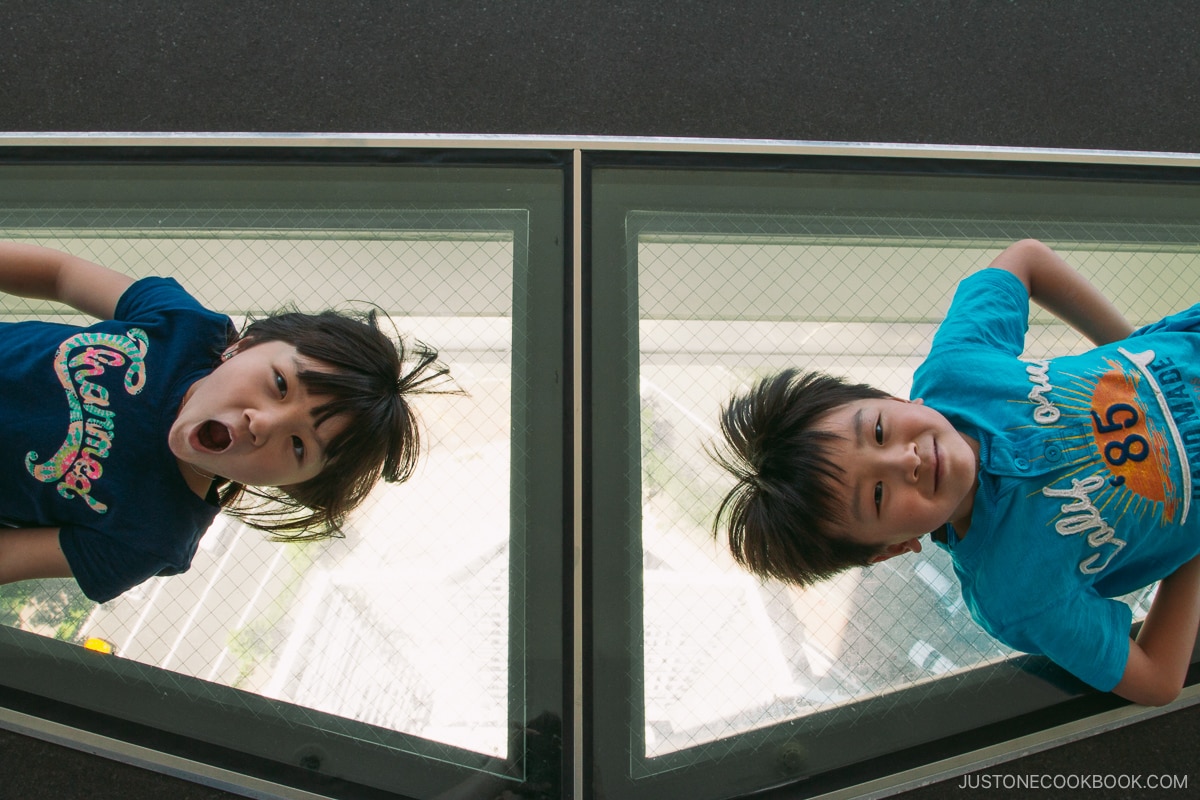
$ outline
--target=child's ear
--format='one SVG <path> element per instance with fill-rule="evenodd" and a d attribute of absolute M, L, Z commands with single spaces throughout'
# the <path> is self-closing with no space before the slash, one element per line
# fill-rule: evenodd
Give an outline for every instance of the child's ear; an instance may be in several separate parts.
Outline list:
<path fill-rule="evenodd" d="M 879 563 L 904 554 L 908 552 L 920 553 L 922 549 L 922 545 L 918 537 L 886 546 L 882 552 L 870 558 L 870 563 L 874 564 Z"/>
<path fill-rule="evenodd" d="M 238 351 L 240 343 L 236 343 L 227 347 L 223 352 L 221 358 L 222 362 L 226 361 L 233 357 Z"/>

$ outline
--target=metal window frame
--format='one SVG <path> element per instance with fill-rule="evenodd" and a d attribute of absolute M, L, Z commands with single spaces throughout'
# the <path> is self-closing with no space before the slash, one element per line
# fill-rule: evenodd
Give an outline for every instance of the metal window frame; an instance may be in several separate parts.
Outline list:
<path fill-rule="evenodd" d="M 475 206 L 452 179 L 440 184 L 444 174 L 468 177 L 468 193 L 475 186 L 477 203 L 518 209 L 511 219 L 521 260 L 513 277 L 513 392 L 514 433 L 521 435 L 512 457 L 512 519 L 525 533 L 512 537 L 509 660 L 519 658 L 519 669 L 510 674 L 509 718 L 546 710 L 567 717 L 562 691 L 569 683 L 559 621 L 569 603 L 560 578 L 570 574 L 560 550 L 569 486 L 562 483 L 570 468 L 564 464 L 568 383 L 559 377 L 566 364 L 564 326 L 570 320 L 564 302 L 567 249 L 559 234 L 566 228 L 563 188 L 569 181 L 570 153 L 534 148 L 515 152 L 372 149 L 321 148 L 316 158 L 311 147 L 283 148 L 265 146 L 176 148 L 163 141 L 96 148 L 34 146 L 0 137 L 0 164 L 74 174 L 72 168 L 146 169 L 212 167 L 226 175 L 244 165 L 285 171 L 296 166 L 311 180 L 313 167 L 416 166 L 411 188 L 386 192 L 403 203 L 426 202 L 468 215 Z M 263 756 L 250 756 L 211 743 L 223 740 L 221 712 L 185 679 L 182 693 L 156 685 L 170 675 L 133 662 L 120 662 L 135 678 L 147 715 L 107 713 L 105 704 L 74 706 L 48 691 L 44 697 L 26 680 L 0 687 L 1 725 L 65 744 L 77 738 L 79 748 L 143 766 L 159 763 L 164 771 L 242 792 L 252 789 L 264 796 L 324 796 L 325 787 L 336 797 L 399 797 L 408 792 L 428 794 L 506 768 L 490 756 L 400 733 L 381 732 L 381 746 L 363 745 L 323 714 L 313 713 L 314 731 L 327 732 L 336 746 L 315 745 L 357 769 L 342 778 L 304 768 L 306 745 L 289 756 L 286 742 L 271 743 L 291 728 L 285 704 L 278 719 L 262 713 Z M 36 666 L 43 658 L 62 682 L 65 698 L 84 698 L 89 690 L 70 678 L 71 669 L 88 671 L 75 648 L 6 629 L 6 665 L 16 674 L 47 674 Z M 196 722 L 158 730 L 154 708 L 177 702 Z M 99 668 L 94 683 L 117 690 L 123 680 Z M 260 712 L 269 711 L 275 702 L 252 695 L 247 700 Z M 530 458 L 539 458 L 540 479 L 526 465 Z M 544 610 L 535 621 L 526 617 L 529 607 Z M 527 534 L 540 537 L 538 548 L 526 544 Z M 530 514 L 524 503 L 535 503 L 540 513 Z M 562 418 L 562 426 L 544 424 Z"/>
<path fill-rule="evenodd" d="M 402 161 L 436 152 L 474 163 L 507 153 L 514 165 L 539 162 L 538 152 L 568 151 L 571 173 L 564 186 L 565 234 L 570 237 L 566 335 L 570 338 L 569 367 L 571 380 L 563 455 L 572 472 L 563 509 L 570 541 L 564 543 L 565 595 L 570 600 L 564 613 L 568 724 L 564 729 L 573 797 L 592 797 L 593 737 L 590 720 L 591 641 L 588 599 L 593 586 L 587 563 L 590 550 L 590 429 L 587 410 L 592 336 L 589 317 L 590 279 L 587 269 L 591 207 L 589 176 L 597 155 L 612 154 L 650 164 L 685 163 L 697 157 L 732 157 L 767 165 L 780 159 L 879 160 L 969 162 L 982 171 L 997 173 L 1021 164 L 1069 170 L 1079 167 L 1112 168 L 1131 175 L 1147 170 L 1200 167 L 1200 154 L 1082 149 L 1022 148 L 915 144 L 644 137 L 461 135 L 448 134 L 164 133 L 0 132 L 0 159 L 59 162 L 83 155 L 158 162 L 197 157 L 232 163 L 251 161 L 264 151 L 289 152 L 314 162 L 359 151 L 367 162 L 379 158 Z M 850 780 L 820 797 L 880 796 L 971 771 L 1200 702 L 1200 687 L 1190 685 L 1177 702 L 1158 710 L 1125 705 L 1093 712 L 1078 720 L 1057 724 L 864 782 Z M 215 767 L 202 760 L 134 744 L 27 711 L 0 708 L 0 727 L 252 797 L 322 797 L 287 785 Z"/>

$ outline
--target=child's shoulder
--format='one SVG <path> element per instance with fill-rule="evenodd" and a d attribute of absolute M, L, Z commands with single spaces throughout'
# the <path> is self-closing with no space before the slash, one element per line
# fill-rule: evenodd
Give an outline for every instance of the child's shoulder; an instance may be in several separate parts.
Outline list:
<path fill-rule="evenodd" d="M 142 300 L 162 298 L 185 298 L 193 303 L 199 304 L 195 299 L 175 278 L 164 276 L 147 276 L 134 281 L 123 293 L 118 304 Z"/>
<path fill-rule="evenodd" d="M 206 349 L 219 350 L 236 337 L 237 331 L 232 319 L 226 315 L 206 307 L 173 278 L 154 276 L 140 279 L 128 288 L 118 301 L 114 316 L 115 321 L 127 326 L 140 328 L 153 339 L 161 343 L 176 342 L 179 347 L 201 346 Z"/>
<path fill-rule="evenodd" d="M 989 268 L 973 273 L 959 283 L 951 303 L 934 336 L 931 351 L 933 355 L 948 348 L 966 346 L 996 349 L 1007 354 L 1018 353 L 1024 348 L 1024 339 L 1028 326 L 1029 299 L 1023 285 L 1017 277 L 1004 270 Z"/>
<path fill-rule="evenodd" d="M 119 320 L 127 320 L 158 312 L 173 311 L 193 312 L 227 318 L 208 309 L 175 279 L 171 277 L 151 276 L 136 280 L 122 295 L 117 304 L 115 318 Z"/>

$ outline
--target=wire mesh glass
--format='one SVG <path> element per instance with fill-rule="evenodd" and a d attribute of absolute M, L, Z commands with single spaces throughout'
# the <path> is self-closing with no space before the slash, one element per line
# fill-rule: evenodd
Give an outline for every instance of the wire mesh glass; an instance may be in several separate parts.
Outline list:
<path fill-rule="evenodd" d="M 462 393 L 415 397 L 425 451 L 415 476 L 403 485 L 380 484 L 345 526 L 342 538 L 307 544 L 280 544 L 222 514 L 203 538 L 190 571 L 180 576 L 155 578 L 100 606 L 86 599 L 72 580 L 32 581 L 0 587 L 2 623 L 285 703 L 300 710 L 304 724 L 329 727 L 326 714 L 504 759 L 509 745 L 510 687 L 509 609 L 510 477 L 514 263 L 524 259 L 524 212 L 478 210 L 432 211 L 367 208 L 225 208 L 72 210 L 18 207 L 0 210 L 0 237 L 58 248 L 136 276 L 174 276 L 206 306 L 242 320 L 293 304 L 301 310 L 378 308 L 393 331 L 437 347 Z M 0 321 L 47 317 L 70 323 L 87 322 L 65 308 L 3 295 Z M 357 727 L 346 735 L 370 737 L 369 729 Z M 463 487 L 470 486 L 471 503 L 462 503 Z"/>
<path fill-rule="evenodd" d="M 644 756 L 651 759 L 872 698 L 883 703 L 901 690 L 1007 658 L 1012 651 L 987 636 L 969 617 L 947 554 L 939 548 L 847 573 L 806 590 L 750 577 L 735 565 L 722 538 L 712 536 L 716 509 L 732 481 L 709 455 L 720 437 L 717 411 L 730 396 L 785 366 L 822 370 L 905 397 L 957 283 L 1018 238 L 1041 237 L 1101 287 L 1136 324 L 1157 320 L 1198 296 L 1200 228 L 1189 224 L 1125 226 L 1043 221 L 851 216 L 631 212 L 627 220 L 628 246 L 635 255 L 638 281 L 642 574 L 642 692 L 633 699 L 632 720 L 644 719 Z M 1086 349 L 1087 342 L 1047 313 L 1036 311 L 1027 342 L 1027 357 L 1045 357 Z M 1149 588 L 1126 599 L 1141 617 L 1153 595 Z M 711 759 L 720 749 L 709 745 L 695 760 Z"/>

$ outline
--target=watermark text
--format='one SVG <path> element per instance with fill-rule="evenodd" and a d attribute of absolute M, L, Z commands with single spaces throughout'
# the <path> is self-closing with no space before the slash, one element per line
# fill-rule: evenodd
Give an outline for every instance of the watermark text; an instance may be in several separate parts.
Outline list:
<path fill-rule="evenodd" d="M 1171 790 L 1188 790 L 1188 775 L 1162 774 L 1104 774 L 1098 773 L 1062 774 L 976 773 L 963 776 L 958 785 L 959 789 L 1054 790 L 1072 789 Z"/>

